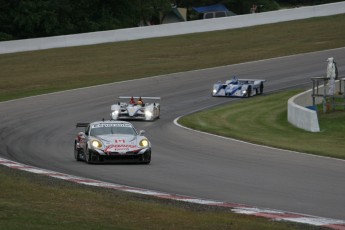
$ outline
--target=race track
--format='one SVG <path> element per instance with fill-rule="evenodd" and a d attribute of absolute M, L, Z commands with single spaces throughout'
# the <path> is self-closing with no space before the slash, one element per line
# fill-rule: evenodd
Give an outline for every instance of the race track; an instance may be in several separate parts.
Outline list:
<path fill-rule="evenodd" d="M 265 93 L 290 88 L 311 88 L 311 77 L 318 77 L 326 74 L 326 58 L 333 56 L 338 63 L 339 75 L 345 75 L 345 48 L 333 50 L 280 58 L 169 75 L 87 88 L 0 103 L 0 157 L 26 164 L 59 172 L 110 182 L 159 191 L 221 201 L 239 203 L 266 208 L 276 209 L 345 220 L 345 161 L 308 155 L 253 145 L 199 133 L 181 128 L 173 124 L 174 118 L 200 109 L 244 99 L 220 98 L 210 97 L 211 85 L 218 80 L 225 80 L 235 75 L 244 78 L 266 79 Z M 109 117 L 110 105 L 116 101 L 118 96 L 162 96 L 162 108 L 161 119 L 153 122 L 133 122 L 137 129 L 144 129 L 153 146 L 152 161 L 150 165 L 121 164 L 91 165 L 75 161 L 73 154 L 74 137 L 79 130 L 74 127 L 77 122 L 88 122 Z"/>

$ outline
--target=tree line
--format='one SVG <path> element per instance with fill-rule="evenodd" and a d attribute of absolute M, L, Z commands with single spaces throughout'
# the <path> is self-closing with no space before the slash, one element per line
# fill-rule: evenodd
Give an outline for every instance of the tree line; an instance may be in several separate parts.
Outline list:
<path fill-rule="evenodd" d="M 298 5 L 327 3 L 328 2 L 335 2 L 330 0 L 0 0 L 0 41 L 62 35 L 117 29 L 135 27 L 146 24 L 142 22 L 150 21 L 154 24 L 159 24 L 163 14 L 168 13 L 172 6 L 186 8 L 190 11 L 193 6 L 199 6 L 210 5 L 219 3 L 223 4 L 236 14 L 244 14 L 249 13 L 250 7 L 254 4 L 258 5 L 261 12 L 279 9 L 279 3 L 286 4 L 294 4 Z"/>

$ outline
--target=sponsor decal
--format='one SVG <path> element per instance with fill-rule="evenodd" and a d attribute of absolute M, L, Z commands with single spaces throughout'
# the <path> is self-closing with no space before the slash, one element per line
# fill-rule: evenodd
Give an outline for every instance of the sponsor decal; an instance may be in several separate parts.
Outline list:
<path fill-rule="evenodd" d="M 241 90 L 241 86 L 231 86 L 227 89 L 229 89 L 231 95 L 235 94 L 238 90 Z"/>
<path fill-rule="evenodd" d="M 108 145 L 104 150 L 104 152 L 108 153 L 111 152 L 127 151 L 134 150 L 132 149 L 137 148 L 137 146 L 132 144 L 110 144 L 112 145 Z"/>
<path fill-rule="evenodd" d="M 115 143 L 125 143 L 125 140 L 123 139 L 115 139 Z"/>
<path fill-rule="evenodd" d="M 123 123 L 103 123 L 99 124 L 94 124 L 93 123 L 92 128 L 109 127 L 133 127 L 129 124 Z"/>

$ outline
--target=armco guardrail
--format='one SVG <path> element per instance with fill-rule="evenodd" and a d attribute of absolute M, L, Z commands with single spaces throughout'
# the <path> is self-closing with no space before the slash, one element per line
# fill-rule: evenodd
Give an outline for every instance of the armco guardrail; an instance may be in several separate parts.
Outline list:
<path fill-rule="evenodd" d="M 147 38 L 168 36 L 210 31 L 230 29 L 246 27 L 280 22 L 324 16 L 340 14 L 345 13 L 345 2 L 334 3 L 314 6 L 274 11 L 262 13 L 243 15 L 228 17 L 193 21 L 167 24 L 161 25 L 131 28 L 115 30 L 80 34 L 30 39 L 0 42 L 0 54 L 46 49 L 97 44 L 104 43 L 142 39 Z"/>

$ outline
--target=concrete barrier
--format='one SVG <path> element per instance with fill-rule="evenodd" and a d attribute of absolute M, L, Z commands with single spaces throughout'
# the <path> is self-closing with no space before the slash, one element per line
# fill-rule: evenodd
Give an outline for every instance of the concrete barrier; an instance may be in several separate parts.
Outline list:
<path fill-rule="evenodd" d="M 288 122 L 297 127 L 311 132 L 320 132 L 320 129 L 318 120 L 317 111 L 312 109 L 306 108 L 308 106 L 313 106 L 312 93 L 312 89 L 306 91 L 292 97 L 288 101 L 287 106 L 288 118 Z M 315 97 L 315 104 L 319 104 L 322 103 L 323 97 Z M 336 87 L 339 88 L 339 79 L 336 83 Z M 323 90 L 323 86 L 319 86 L 319 90 Z"/>
<path fill-rule="evenodd" d="M 316 17 L 340 14 L 345 13 L 345 2 L 341 2 L 314 6 L 304 7 L 260 13 L 210 19 L 167 24 L 161 25 L 141 27 L 88 33 L 50 37 L 0 42 L 0 54 L 28 51 L 56 48 L 87 45 L 141 39 L 177 35 L 210 31 L 240 28 L 259 25 Z"/>
<path fill-rule="evenodd" d="M 287 106 L 288 114 L 288 121 L 293 125 L 304 130 L 312 132 L 319 132 L 320 130 L 317 113 L 317 111 L 306 108 L 306 106 L 309 106 L 313 104 L 311 95 L 313 90 L 309 90 L 294 96 L 288 100 Z M 321 102 L 316 102 L 319 103 Z"/>

